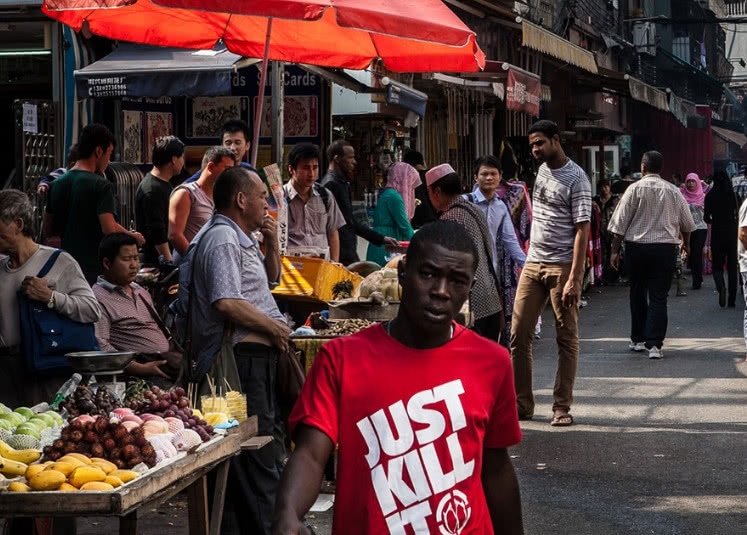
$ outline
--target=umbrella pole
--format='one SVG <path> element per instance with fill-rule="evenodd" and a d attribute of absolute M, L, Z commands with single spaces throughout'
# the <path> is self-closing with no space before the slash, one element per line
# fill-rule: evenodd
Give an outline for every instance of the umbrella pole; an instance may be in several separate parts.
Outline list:
<path fill-rule="evenodd" d="M 251 165 L 256 166 L 260 135 L 260 130 L 262 119 L 263 106 L 269 53 L 271 33 L 273 19 L 271 16 L 268 20 L 266 37 L 263 60 L 260 74 L 259 89 L 255 112 L 253 139 L 251 150 Z"/>

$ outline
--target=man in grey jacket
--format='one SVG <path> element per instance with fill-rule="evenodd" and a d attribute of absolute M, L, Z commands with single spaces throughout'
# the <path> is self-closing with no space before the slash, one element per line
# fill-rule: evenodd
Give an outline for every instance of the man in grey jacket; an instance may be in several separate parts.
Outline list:
<path fill-rule="evenodd" d="M 92 323 L 99 319 L 101 312 L 99 305 L 77 262 L 66 251 L 60 254 L 46 277 L 40 278 L 36 276 L 56 249 L 37 244 L 32 237 L 33 224 L 31 203 L 23 192 L 13 189 L 0 191 L 0 255 L 8 255 L 0 261 L 0 358 L 4 365 L 4 371 L 0 376 L 0 389 L 3 393 L 3 401 L 11 407 L 22 405 L 30 406 L 44 400 L 51 401 L 56 391 L 64 383 L 65 377 L 39 377 L 26 371 L 25 362 L 21 347 L 22 342 L 17 293 L 19 289 L 26 298 L 46 303 L 47 307 L 77 322 Z"/>

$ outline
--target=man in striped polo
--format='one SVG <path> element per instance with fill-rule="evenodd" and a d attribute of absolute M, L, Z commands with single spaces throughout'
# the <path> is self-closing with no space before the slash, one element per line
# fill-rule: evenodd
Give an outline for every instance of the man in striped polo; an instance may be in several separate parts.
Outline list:
<path fill-rule="evenodd" d="M 570 408 L 579 355 L 578 318 L 580 297 L 591 217 L 591 185 L 588 177 L 580 167 L 566 156 L 561 144 L 558 126 L 551 121 L 540 120 L 529 129 L 529 140 L 534 157 L 541 163 L 535 183 L 533 195 L 533 219 L 530 238 L 530 248 L 517 290 L 512 318 L 511 353 L 514 370 L 519 419 L 532 419 L 534 412 L 534 398 L 532 386 L 532 337 L 538 319 L 549 298 L 555 315 L 559 359 L 553 394 L 553 414 L 551 426 L 567 426 L 573 423 Z"/>

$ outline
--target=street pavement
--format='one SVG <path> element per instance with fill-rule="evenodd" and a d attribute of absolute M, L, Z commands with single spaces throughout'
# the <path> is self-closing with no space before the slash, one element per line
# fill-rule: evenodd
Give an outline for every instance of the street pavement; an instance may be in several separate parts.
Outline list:
<path fill-rule="evenodd" d="M 592 291 L 580 319 L 581 353 L 572 412 L 577 423 L 564 429 L 549 426 L 557 354 L 551 309 L 544 311 L 542 337 L 534 345 L 536 409 L 534 421 L 522 422 L 523 442 L 510 450 L 520 483 L 526 535 L 728 535 L 747 534 L 747 367 L 742 331 L 743 300 L 739 297 L 736 309 L 720 309 L 710 276 L 700 291 L 687 290 L 687 297 L 669 297 L 669 332 L 662 361 L 650 361 L 646 354 L 631 353 L 627 348 L 630 322 L 627 287 L 608 287 Z M 178 508 L 163 507 L 142 519 L 142 534 L 186 533 L 186 510 Z M 316 513 L 309 518 L 318 535 L 329 535 L 331 513 Z M 87 521 L 82 533 L 104 533 L 108 522 L 95 518 L 96 526 Z"/>

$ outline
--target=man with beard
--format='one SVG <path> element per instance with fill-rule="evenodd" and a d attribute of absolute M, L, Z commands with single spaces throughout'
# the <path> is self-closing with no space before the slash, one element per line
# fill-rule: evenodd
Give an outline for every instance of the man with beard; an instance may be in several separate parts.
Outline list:
<path fill-rule="evenodd" d="M 553 393 L 552 426 L 570 426 L 573 422 L 570 409 L 579 353 L 578 316 L 591 216 L 591 184 L 585 172 L 564 154 L 557 125 L 551 121 L 540 120 L 529 129 L 529 140 L 535 159 L 541 163 L 535 184 L 533 196 L 533 219 L 529 250 L 516 295 L 512 319 L 511 352 L 515 376 L 518 412 L 521 419 L 533 418 L 535 403 L 532 386 L 532 341 L 537 321 L 549 298 L 555 315 L 558 350 L 558 368 Z"/>
<path fill-rule="evenodd" d="M 384 236 L 358 221 L 353 215 L 352 194 L 351 183 L 355 176 L 356 166 L 355 150 L 351 144 L 345 140 L 337 139 L 327 149 L 327 156 L 329 163 L 328 171 L 321 184 L 331 191 L 344 218 L 346 224 L 339 230 L 340 252 L 340 263 L 346 266 L 359 261 L 357 250 L 357 235 L 378 246 L 391 245 L 398 246 L 398 241 L 392 238 Z"/>

